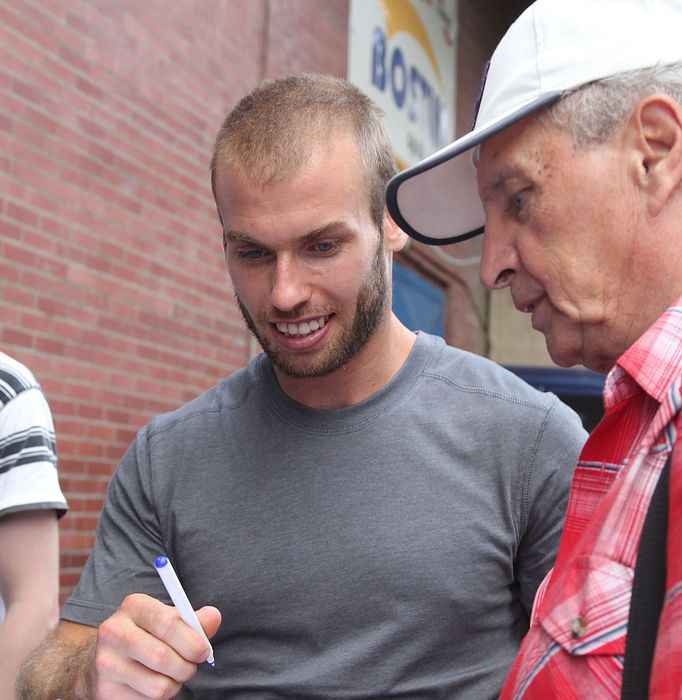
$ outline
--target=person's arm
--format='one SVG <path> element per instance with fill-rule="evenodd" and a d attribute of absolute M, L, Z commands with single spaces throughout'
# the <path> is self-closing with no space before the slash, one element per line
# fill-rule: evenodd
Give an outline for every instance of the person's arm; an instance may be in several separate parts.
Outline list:
<path fill-rule="evenodd" d="M 0 698 L 14 698 L 14 684 L 21 663 L 30 650 L 34 648 L 57 621 L 58 613 L 58 587 L 59 549 L 57 520 L 54 510 L 25 510 L 0 517 L 0 592 L 6 608 L 5 618 L 0 627 Z"/>
<path fill-rule="evenodd" d="M 538 587 L 554 563 L 561 538 L 569 493 L 576 464 L 587 435 L 576 413 L 567 406 L 557 400 L 547 416 L 536 441 L 533 460 L 524 493 L 526 500 L 524 507 L 527 516 L 523 535 L 517 554 L 516 568 L 522 605 L 529 619 Z"/>
<path fill-rule="evenodd" d="M 17 686 L 17 697 L 35 700 L 93 700 L 97 699 L 138 700 L 143 697 L 163 700 L 174 697 L 195 673 L 198 664 L 206 660 L 210 651 L 199 635 L 181 619 L 175 608 L 144 594 L 133 594 L 126 597 L 118 610 L 97 628 L 62 620 L 57 627 L 28 658 L 22 667 Z M 216 608 L 204 607 L 196 613 L 208 637 L 212 637 L 220 626 L 221 616 Z"/>

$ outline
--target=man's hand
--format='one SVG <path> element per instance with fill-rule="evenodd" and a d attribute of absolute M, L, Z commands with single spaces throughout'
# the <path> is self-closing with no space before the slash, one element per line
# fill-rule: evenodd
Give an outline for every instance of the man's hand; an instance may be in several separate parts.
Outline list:
<path fill-rule="evenodd" d="M 204 662 L 209 654 L 209 649 L 199 635 L 181 619 L 176 609 L 144 594 L 132 594 L 125 598 L 117 612 L 99 626 L 97 637 L 95 663 L 98 698 L 118 697 L 122 700 L 142 698 L 166 699 L 174 697 L 185 683 L 196 673 L 197 664 Z M 216 633 L 221 621 L 220 613 L 215 607 L 204 607 L 196 613 L 209 639 Z"/>
<path fill-rule="evenodd" d="M 181 619 L 175 608 L 144 594 L 133 594 L 126 597 L 117 611 L 97 629 L 63 620 L 55 630 L 32 654 L 22 669 L 18 686 L 19 697 L 34 700 L 53 700 L 57 698 L 78 698 L 82 700 L 139 700 L 143 698 L 166 700 L 175 696 L 181 688 L 196 672 L 198 664 L 206 660 L 209 650 L 204 640 Z M 216 608 L 208 606 L 196 611 L 199 620 L 209 638 L 215 634 L 221 622 L 221 614 Z"/>

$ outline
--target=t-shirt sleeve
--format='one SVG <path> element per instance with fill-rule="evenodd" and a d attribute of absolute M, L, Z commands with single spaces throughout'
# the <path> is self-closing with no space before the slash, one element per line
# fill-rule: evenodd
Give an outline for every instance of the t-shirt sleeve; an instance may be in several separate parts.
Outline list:
<path fill-rule="evenodd" d="M 516 563 L 517 578 L 519 585 L 521 603 L 529 617 L 537 589 L 544 578 L 554 564 L 561 536 L 574 469 L 587 435 L 576 413 L 556 398 L 538 432 L 524 486 L 523 509 L 525 516 L 525 527 L 520 540 Z"/>
<path fill-rule="evenodd" d="M 154 567 L 155 557 L 165 553 L 151 487 L 147 429 L 142 429 L 126 453 L 115 471 L 107 491 L 103 509 L 96 533 L 95 543 L 86 563 L 77 587 L 62 609 L 61 618 L 96 627 L 114 612 L 128 594 L 141 592 L 166 601 L 167 596 Z"/>
<path fill-rule="evenodd" d="M 50 409 L 38 385 L 22 390 L 5 403 L 0 405 L 0 489 L 0 516 L 24 510 L 55 509 L 60 517 L 66 513 L 67 505 L 58 481 L 55 433 Z"/>

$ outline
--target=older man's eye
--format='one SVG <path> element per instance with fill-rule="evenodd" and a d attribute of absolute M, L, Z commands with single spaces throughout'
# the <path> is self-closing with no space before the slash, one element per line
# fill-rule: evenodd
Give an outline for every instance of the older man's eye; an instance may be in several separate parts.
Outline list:
<path fill-rule="evenodd" d="M 510 204 L 509 209 L 514 213 L 520 212 L 523 207 L 524 201 L 524 197 L 522 191 L 512 196 L 510 200 Z"/>
<path fill-rule="evenodd" d="M 508 201 L 508 211 L 514 216 L 518 216 L 522 214 L 527 206 L 528 199 L 530 195 L 530 188 L 526 188 L 513 194 Z"/>

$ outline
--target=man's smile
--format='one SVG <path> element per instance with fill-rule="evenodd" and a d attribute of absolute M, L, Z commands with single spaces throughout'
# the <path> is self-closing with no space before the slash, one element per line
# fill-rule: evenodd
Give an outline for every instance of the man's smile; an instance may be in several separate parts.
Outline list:
<path fill-rule="evenodd" d="M 298 323 L 286 322 L 276 322 L 275 325 L 279 332 L 288 336 L 306 336 L 318 330 L 324 326 L 330 316 L 326 315 L 311 319 L 311 320 Z"/>

